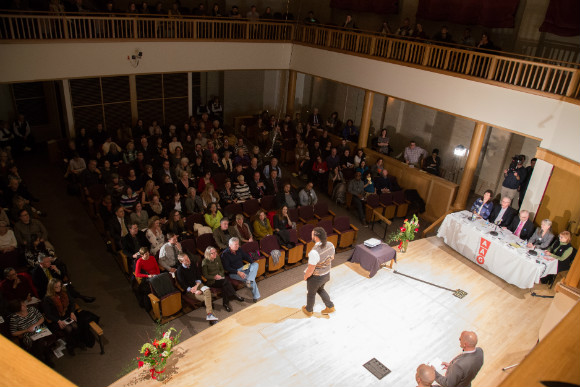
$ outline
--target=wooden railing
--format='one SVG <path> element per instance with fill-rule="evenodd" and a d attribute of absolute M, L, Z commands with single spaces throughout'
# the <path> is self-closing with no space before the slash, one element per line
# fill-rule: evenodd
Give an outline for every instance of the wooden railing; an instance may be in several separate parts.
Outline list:
<path fill-rule="evenodd" d="M 376 59 L 430 69 L 488 83 L 507 86 L 552 97 L 566 97 L 580 101 L 580 64 L 489 51 L 481 51 L 461 46 L 432 44 L 435 42 L 405 39 L 395 36 L 380 36 L 376 34 L 318 25 L 307 25 L 290 22 L 259 21 L 253 22 L 241 19 L 215 18 L 172 17 L 114 16 L 95 14 L 80 15 L 76 14 L 2 14 L 0 18 L 0 41 L 43 40 L 101 40 L 134 39 L 155 40 L 160 39 L 210 41 L 266 41 L 287 42 L 335 51 L 360 55 Z"/>

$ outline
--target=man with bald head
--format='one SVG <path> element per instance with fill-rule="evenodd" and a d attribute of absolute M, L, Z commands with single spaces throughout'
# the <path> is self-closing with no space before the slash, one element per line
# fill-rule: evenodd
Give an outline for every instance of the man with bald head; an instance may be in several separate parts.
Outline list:
<path fill-rule="evenodd" d="M 449 363 L 445 362 L 441 363 L 446 371 L 445 377 L 436 371 L 436 382 L 443 387 L 470 387 L 472 381 L 476 376 L 483 364 L 484 359 L 483 355 L 483 351 L 480 347 L 476 347 L 478 340 L 475 332 L 465 331 L 461 333 L 459 340 L 462 352 Z"/>
<path fill-rule="evenodd" d="M 519 218 L 515 217 L 507 228 L 516 236 L 523 240 L 527 240 L 531 238 L 534 232 L 534 226 L 531 220 L 529 220 L 529 212 L 525 210 L 521 210 L 519 214 Z"/>
<path fill-rule="evenodd" d="M 421 364 L 417 369 L 416 376 L 417 387 L 431 387 L 433 382 L 435 381 L 435 370 L 431 367 L 425 364 Z"/>

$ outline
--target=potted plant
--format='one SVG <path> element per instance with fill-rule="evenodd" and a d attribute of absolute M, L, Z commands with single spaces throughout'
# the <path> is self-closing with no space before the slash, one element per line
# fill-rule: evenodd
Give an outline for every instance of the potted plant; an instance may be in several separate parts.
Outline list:
<path fill-rule="evenodd" d="M 405 253 L 407 249 L 409 241 L 410 241 L 415 239 L 415 235 L 419 230 L 419 224 L 417 216 L 414 214 L 411 220 L 405 219 L 402 227 L 400 227 L 398 231 L 392 233 L 389 237 L 389 242 L 399 242 L 398 248 L 400 252 Z"/>
<path fill-rule="evenodd" d="M 142 356 L 137 357 L 138 364 L 138 368 L 146 367 L 148 368 L 152 379 L 160 381 L 164 380 L 166 376 L 165 370 L 167 361 L 173 353 L 173 347 L 179 343 L 181 332 L 178 333 L 174 328 L 169 328 L 160 338 L 156 338 L 144 344 L 141 348 L 140 352 Z"/>

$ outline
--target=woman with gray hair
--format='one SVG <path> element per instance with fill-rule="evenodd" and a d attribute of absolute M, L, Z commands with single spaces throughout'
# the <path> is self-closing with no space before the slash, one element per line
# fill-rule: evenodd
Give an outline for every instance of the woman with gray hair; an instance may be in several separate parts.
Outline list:
<path fill-rule="evenodd" d="M 548 248 L 554 239 L 554 235 L 551 231 L 551 227 L 552 223 L 549 219 L 545 219 L 541 221 L 541 226 L 537 228 L 532 236 L 528 241 L 527 246 L 529 248 L 538 248 L 544 250 Z"/>

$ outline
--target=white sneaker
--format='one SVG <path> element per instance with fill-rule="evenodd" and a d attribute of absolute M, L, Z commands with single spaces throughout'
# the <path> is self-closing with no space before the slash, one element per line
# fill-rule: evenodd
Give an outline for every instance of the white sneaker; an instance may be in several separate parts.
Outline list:
<path fill-rule="evenodd" d="M 207 315 L 206 320 L 209 321 L 215 321 L 220 320 L 212 313 L 211 313 Z"/>

